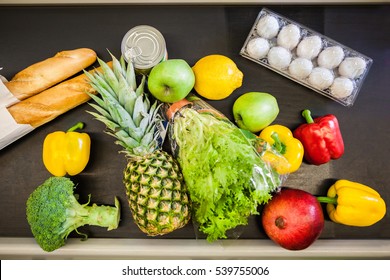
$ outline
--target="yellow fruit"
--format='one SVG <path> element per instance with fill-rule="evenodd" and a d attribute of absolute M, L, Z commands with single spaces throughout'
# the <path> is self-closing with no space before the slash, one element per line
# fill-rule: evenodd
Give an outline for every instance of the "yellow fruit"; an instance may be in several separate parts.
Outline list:
<path fill-rule="evenodd" d="M 197 93 L 203 97 L 212 100 L 220 100 L 225 98 L 232 94 L 233 91 L 242 85 L 243 73 L 239 70 L 234 62 L 229 58 L 223 55 L 214 54 L 206 56 L 197 61 L 195 65 L 192 68 L 195 75 L 195 83 L 194 87 Z"/>

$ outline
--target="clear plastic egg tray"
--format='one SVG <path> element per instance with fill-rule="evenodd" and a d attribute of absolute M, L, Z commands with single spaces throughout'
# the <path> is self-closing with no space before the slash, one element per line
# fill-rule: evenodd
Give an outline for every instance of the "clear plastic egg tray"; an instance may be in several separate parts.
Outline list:
<path fill-rule="evenodd" d="M 331 99 L 347 107 L 352 106 L 373 62 L 372 59 L 321 34 L 265 8 L 260 12 L 241 50 L 240 55 L 270 69 Z"/>

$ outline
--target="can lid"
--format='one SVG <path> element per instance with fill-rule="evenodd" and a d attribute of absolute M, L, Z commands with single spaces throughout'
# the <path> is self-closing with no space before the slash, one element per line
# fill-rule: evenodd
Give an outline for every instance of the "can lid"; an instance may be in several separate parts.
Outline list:
<path fill-rule="evenodd" d="M 127 32 L 122 40 L 121 47 L 122 54 L 126 61 L 132 60 L 136 69 L 149 69 L 156 65 L 164 59 L 166 51 L 166 46 L 164 38 L 162 34 L 155 28 L 151 26 L 145 25 L 140 25 L 131 29 Z"/>

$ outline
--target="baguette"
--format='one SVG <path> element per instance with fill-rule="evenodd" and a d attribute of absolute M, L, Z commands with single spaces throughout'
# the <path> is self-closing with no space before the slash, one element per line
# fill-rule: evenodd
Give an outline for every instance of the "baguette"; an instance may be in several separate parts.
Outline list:
<path fill-rule="evenodd" d="M 5 85 L 12 94 L 19 100 L 23 100 L 51 87 L 52 86 L 74 75 L 95 62 L 97 57 L 95 51 L 87 48 L 80 48 L 78 49 L 58 52 L 55 56 L 34 64 L 28 67 L 15 75 L 9 82 L 5 82 Z"/>
<path fill-rule="evenodd" d="M 89 83 L 86 74 L 82 74 L 73 78 L 58 84 L 42 92 L 15 104 L 7 108 L 7 109 L 14 119 L 19 124 L 28 124 L 35 128 L 40 126 L 54 119 L 60 115 L 90 100 L 90 96 L 86 93 L 95 94 L 97 93 Z M 100 67 L 91 71 L 100 71 Z M 107 64 L 111 65 L 111 62 Z"/>

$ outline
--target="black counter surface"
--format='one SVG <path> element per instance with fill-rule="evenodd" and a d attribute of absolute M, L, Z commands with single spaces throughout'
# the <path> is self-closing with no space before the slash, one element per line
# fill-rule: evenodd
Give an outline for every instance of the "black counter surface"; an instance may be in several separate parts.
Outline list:
<path fill-rule="evenodd" d="M 389 6 L 370 5 L 354 6 L 291 6 L 283 5 L 267 6 L 272 10 L 372 58 L 373 64 L 354 105 L 349 108 L 343 106 L 239 55 L 240 50 L 262 6 L 250 5 L 218 6 L 130 5 L 104 6 L 0 6 L 0 65 L 3 69 L 0 74 L 9 79 L 19 71 L 36 62 L 52 56 L 58 51 L 83 47 L 93 48 L 104 61 L 109 59 L 107 49 L 119 57 L 121 40 L 127 31 L 135 26 L 143 24 L 152 25 L 161 31 L 167 43 L 169 58 L 184 58 L 191 66 L 203 56 L 216 53 L 225 55 L 233 59 L 244 74 L 243 85 L 228 98 L 221 101 L 210 101 L 211 105 L 218 109 L 232 120 L 232 106 L 235 99 L 247 91 L 263 91 L 275 95 L 281 111 L 274 123 L 285 125 L 293 129 L 303 122 L 300 111 L 308 107 L 315 117 L 330 113 L 338 117 L 345 144 L 345 153 L 341 159 L 319 166 L 315 166 L 304 163 L 296 173 L 290 174 L 284 185 L 305 190 L 315 195 L 325 195 L 328 188 L 336 179 L 345 179 L 362 183 L 375 188 L 390 206 L 389 148 L 390 138 L 389 120 L 390 114 L 389 70 L 390 66 Z M 59 130 L 65 130 L 80 120 L 86 123 L 85 131 L 92 137 L 92 152 L 88 166 L 82 173 L 71 178 L 78 185 L 76 191 L 80 196 L 80 202 L 86 202 L 90 193 L 92 202 L 99 204 L 113 204 L 114 196 L 118 196 L 122 205 L 122 220 L 118 229 L 110 232 L 103 228 L 88 226 L 79 229 L 91 238 L 151 238 L 144 235 L 133 222 L 125 196 L 122 175 L 126 162 L 124 155 L 119 153 L 120 147 L 115 145 L 112 137 L 104 133 L 104 126 L 85 111 L 91 108 L 88 104 L 84 104 L 37 129 L 0 151 L 0 237 L 32 237 L 25 215 L 25 203 L 30 193 L 50 176 L 42 161 L 42 144 L 46 134 Z M 373 226 L 364 228 L 349 227 L 333 223 L 327 218 L 321 239 L 390 239 L 389 213 L 383 220 Z M 252 216 L 239 238 L 248 239 L 262 239 L 267 238 L 261 228 L 258 216 Z M 184 228 L 159 238 L 192 239 L 196 237 L 191 224 Z"/>

